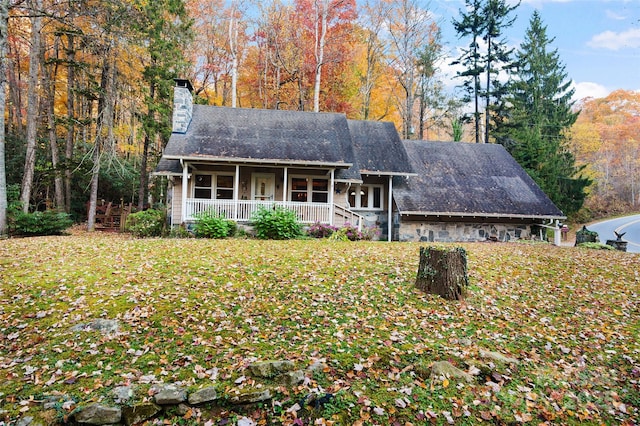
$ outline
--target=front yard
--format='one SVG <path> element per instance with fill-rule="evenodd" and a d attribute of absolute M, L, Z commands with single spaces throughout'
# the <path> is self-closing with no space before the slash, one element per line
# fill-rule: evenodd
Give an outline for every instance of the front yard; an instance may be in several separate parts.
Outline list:
<path fill-rule="evenodd" d="M 93 402 L 108 406 L 153 402 L 159 385 L 171 383 L 191 393 L 213 387 L 219 395 L 214 402 L 162 410 L 148 424 L 167 422 L 174 424 L 357 424 L 492 423 L 633 424 L 640 416 L 640 307 L 640 255 L 535 244 L 507 243 L 464 244 L 469 260 L 470 289 L 464 302 L 448 302 L 413 288 L 420 244 L 313 240 L 285 241 L 173 239 L 134 239 L 125 235 L 83 233 L 70 236 L 0 240 L 0 423 L 33 416 L 33 422 L 74 421 L 74 415 Z M 247 368 L 256 361 L 287 360 L 304 372 L 304 379 L 286 386 L 272 378 L 259 379 Z M 267 388 L 272 392 L 269 398 L 250 404 L 233 403 L 234 395 Z M 472 380 L 434 373 L 431 366 L 443 360 L 469 374 Z M 113 390 L 124 387 L 133 393 L 124 403 L 114 396 Z M 114 326 L 106 332 L 91 327 L 98 319 Z M 42 401 L 58 401 L 45 407 Z"/>

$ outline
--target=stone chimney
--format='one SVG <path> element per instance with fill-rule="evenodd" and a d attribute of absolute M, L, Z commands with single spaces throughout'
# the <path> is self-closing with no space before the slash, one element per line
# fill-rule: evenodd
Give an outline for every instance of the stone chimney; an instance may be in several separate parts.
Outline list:
<path fill-rule="evenodd" d="M 189 80 L 181 79 L 174 79 L 176 84 L 174 88 L 174 105 L 173 114 L 172 133 L 186 133 L 188 127 L 191 121 L 193 108 L 193 99 L 192 95 L 193 87 Z"/>

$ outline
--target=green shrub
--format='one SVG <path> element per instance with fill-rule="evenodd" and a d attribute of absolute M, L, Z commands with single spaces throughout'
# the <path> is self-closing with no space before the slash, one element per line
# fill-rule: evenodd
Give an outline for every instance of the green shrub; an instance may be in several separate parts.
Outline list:
<path fill-rule="evenodd" d="M 175 226 L 170 229 L 169 233 L 169 237 L 172 238 L 190 238 L 194 236 L 194 234 L 183 224 L 179 225 L 181 226 Z"/>
<path fill-rule="evenodd" d="M 38 211 L 31 213 L 25 213 L 21 211 L 14 212 L 11 222 L 12 233 L 17 235 L 30 236 L 58 235 L 71 226 L 73 222 L 68 214 L 52 210 Z"/>
<path fill-rule="evenodd" d="M 615 250 L 615 248 L 611 246 L 604 244 L 596 242 L 585 242 L 583 243 L 579 243 L 576 247 L 583 248 L 591 249 L 606 250 Z"/>
<path fill-rule="evenodd" d="M 275 239 L 277 240 L 292 239 L 302 236 L 302 227 L 297 218 L 295 211 L 280 207 L 275 206 L 271 208 L 260 207 L 252 216 L 251 221 L 258 239 Z"/>
<path fill-rule="evenodd" d="M 165 226 L 166 221 L 165 212 L 161 210 L 150 209 L 130 214 L 127 218 L 125 229 L 137 237 L 155 237 L 162 236 Z"/>
<path fill-rule="evenodd" d="M 194 227 L 194 233 L 197 238 L 213 238 L 218 239 L 233 236 L 236 230 L 236 225 L 234 221 L 225 218 L 224 216 L 211 211 L 206 211 L 196 214 L 196 219 Z"/>

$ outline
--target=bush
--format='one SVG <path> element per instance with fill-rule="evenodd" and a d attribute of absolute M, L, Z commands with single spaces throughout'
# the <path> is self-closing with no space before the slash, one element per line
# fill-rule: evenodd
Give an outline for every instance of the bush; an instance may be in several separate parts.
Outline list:
<path fill-rule="evenodd" d="M 307 235 L 314 238 L 327 238 L 331 236 L 334 232 L 338 230 L 338 228 L 334 226 L 321 223 L 317 222 L 311 226 L 307 231 Z"/>
<path fill-rule="evenodd" d="M 179 225 L 181 226 L 176 226 L 172 227 L 169 231 L 169 237 L 172 238 L 190 238 L 194 236 L 192 232 L 183 224 Z"/>
<path fill-rule="evenodd" d="M 58 235 L 71 226 L 73 222 L 69 215 L 55 210 L 48 210 L 44 211 L 37 211 L 32 213 L 16 212 L 14 213 L 11 226 L 12 232 L 17 235 L 30 236 Z"/>
<path fill-rule="evenodd" d="M 217 238 L 215 239 L 225 238 L 234 235 L 236 229 L 236 225 L 234 221 L 227 219 L 223 216 L 211 211 L 206 211 L 196 214 L 196 221 L 194 227 L 194 233 L 197 238 Z"/>
<path fill-rule="evenodd" d="M 252 216 L 251 221 L 254 227 L 257 239 L 274 239 L 278 240 L 298 238 L 302 235 L 302 228 L 294 211 L 281 207 L 274 206 L 273 208 L 266 208 L 262 207 L 255 212 Z"/>
<path fill-rule="evenodd" d="M 165 227 L 166 219 L 164 211 L 152 209 L 146 210 L 130 214 L 127 218 L 125 229 L 137 237 L 155 237 L 162 236 Z"/>
<path fill-rule="evenodd" d="M 350 241 L 371 240 L 380 233 L 379 232 L 378 228 L 366 228 L 362 231 L 360 231 L 355 227 L 347 223 L 341 228 L 337 229 L 329 238 L 333 240 L 344 241 Z"/>

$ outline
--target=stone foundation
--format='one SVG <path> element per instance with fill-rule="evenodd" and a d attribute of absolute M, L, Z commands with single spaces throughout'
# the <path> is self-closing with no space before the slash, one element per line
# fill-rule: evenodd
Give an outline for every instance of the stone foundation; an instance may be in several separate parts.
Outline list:
<path fill-rule="evenodd" d="M 405 222 L 399 224 L 396 229 L 398 240 L 406 242 L 474 242 L 491 240 L 496 241 L 509 241 L 519 239 L 528 239 L 532 238 L 531 225 L 523 224 L 475 223 L 431 222 Z"/>

